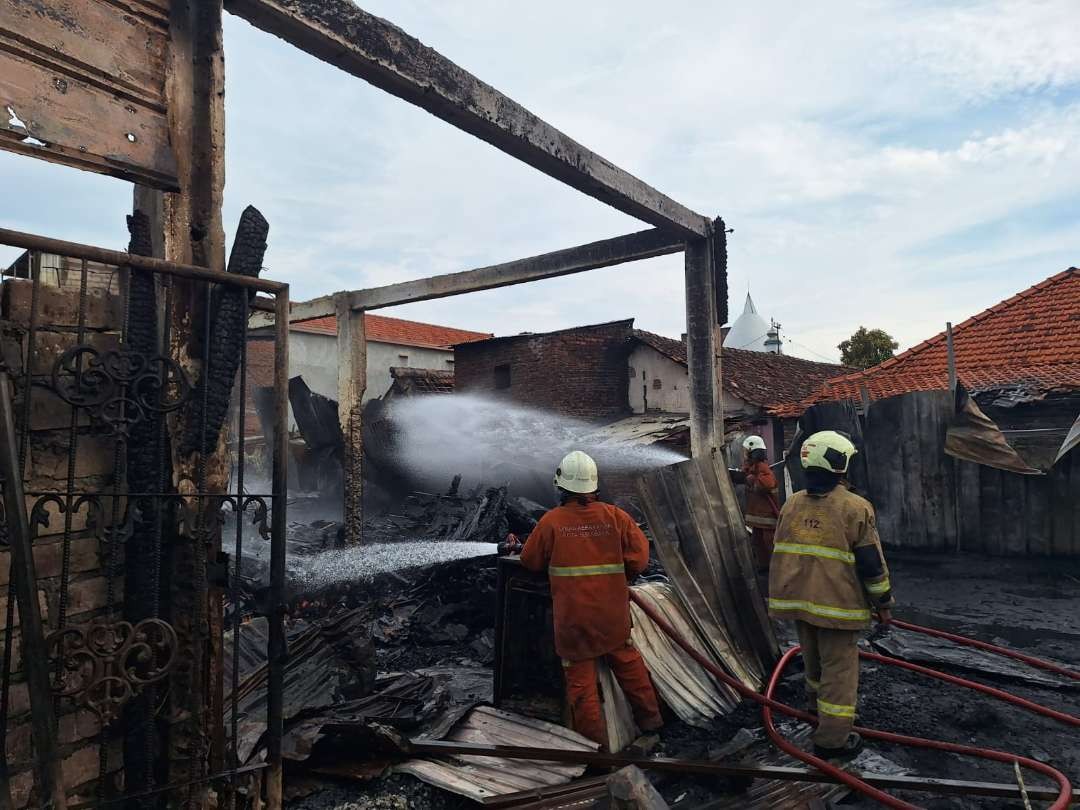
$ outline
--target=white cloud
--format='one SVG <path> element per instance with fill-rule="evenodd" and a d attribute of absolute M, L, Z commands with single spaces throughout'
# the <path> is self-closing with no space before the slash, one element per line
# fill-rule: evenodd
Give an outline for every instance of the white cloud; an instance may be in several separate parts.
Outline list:
<path fill-rule="evenodd" d="M 527 4 L 474 0 L 368 0 L 363 7 L 393 21 L 601 154 L 704 215 L 722 215 L 735 230 L 730 242 L 730 296 L 736 311 L 748 286 L 765 315 L 775 317 L 799 344 L 792 353 L 836 355 L 835 345 L 861 323 L 886 328 L 907 346 L 1077 261 L 1080 226 L 1060 213 L 1075 207 L 1075 179 L 1080 172 L 1080 54 L 1070 41 L 1080 14 L 1074 1 L 933 3 L 893 1 L 731 4 L 637 0 Z M 230 18 L 226 27 L 227 123 L 227 228 L 248 202 L 260 206 L 271 222 L 270 272 L 292 283 L 297 298 L 499 262 L 643 228 L 642 224 L 586 197 L 418 110 Z M 410 306 L 399 314 L 500 333 L 552 329 L 634 315 L 643 327 L 677 336 L 684 329 L 680 257 L 666 257 L 621 268 Z M 121 214 L 129 202 L 124 184 L 85 175 L 68 182 L 52 167 L 39 175 L 20 169 L 15 178 L 44 200 L 37 209 L 7 195 L 0 205 L 3 221 L 115 246 L 127 241 Z M 3 156 L 0 171 L 20 159 Z M 993 227 L 1016 219 L 1023 227 Z"/>

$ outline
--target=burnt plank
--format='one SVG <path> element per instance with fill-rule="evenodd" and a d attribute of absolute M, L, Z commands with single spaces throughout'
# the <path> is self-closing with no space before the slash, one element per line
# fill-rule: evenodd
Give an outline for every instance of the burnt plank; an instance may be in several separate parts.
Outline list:
<path fill-rule="evenodd" d="M 957 460 L 956 495 L 958 502 L 958 511 L 959 551 L 980 550 L 983 546 L 980 527 L 980 504 L 981 500 L 980 483 L 980 467 L 972 462 Z"/>
<path fill-rule="evenodd" d="M 1026 555 L 1029 517 L 1026 508 L 1026 481 L 1024 477 L 1013 473 L 1002 473 L 1002 513 L 1001 520 L 1004 553 L 1010 555 Z"/>
<path fill-rule="evenodd" d="M 1003 481 L 1004 473 L 991 467 L 980 466 L 980 534 L 981 542 L 980 546 L 969 550 L 998 555 L 1005 553 L 1003 535 Z"/>
<path fill-rule="evenodd" d="M 167 46 L 168 24 L 167 11 L 132 5 L 125 14 L 124 5 L 102 0 L 51 0 L 47 3 L 31 3 L 24 0 L 0 0 L 0 50 L 18 54 L 46 69 L 55 81 L 72 78 L 89 83 L 138 105 L 148 106 L 164 113 L 165 50 Z"/>
<path fill-rule="evenodd" d="M 0 148 L 169 190 L 177 189 L 176 166 L 170 143 L 165 113 L 126 101 L 90 83 L 73 78 L 62 79 L 38 65 L 0 49 L 0 102 L 4 115 L 0 116 Z"/>
<path fill-rule="evenodd" d="M 1052 525 L 1050 509 L 1052 482 L 1047 476 L 1025 476 L 1023 482 L 1025 493 L 1026 511 L 1023 523 L 1026 531 L 1026 545 L 1028 554 L 1046 556 L 1052 554 Z"/>

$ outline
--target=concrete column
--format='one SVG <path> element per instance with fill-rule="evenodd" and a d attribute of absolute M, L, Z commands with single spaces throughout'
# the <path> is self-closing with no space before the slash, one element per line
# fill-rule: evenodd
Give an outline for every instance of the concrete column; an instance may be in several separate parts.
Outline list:
<path fill-rule="evenodd" d="M 691 452 L 694 458 L 705 457 L 718 451 L 723 445 L 723 424 L 721 382 L 720 332 L 712 255 L 714 235 L 709 238 L 687 242 L 685 252 L 685 280 L 688 366 L 690 389 Z"/>
<path fill-rule="evenodd" d="M 367 359 L 364 312 L 352 309 L 350 294 L 342 293 L 334 296 L 337 328 L 338 380 L 338 413 L 344 439 L 344 484 L 343 517 L 346 542 L 352 544 L 362 543 L 363 505 L 362 428 L 362 405 L 366 384 L 366 363 Z"/>

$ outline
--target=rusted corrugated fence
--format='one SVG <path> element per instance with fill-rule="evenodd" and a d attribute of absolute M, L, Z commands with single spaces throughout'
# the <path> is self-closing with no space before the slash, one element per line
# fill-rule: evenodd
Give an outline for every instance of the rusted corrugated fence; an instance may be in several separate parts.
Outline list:
<path fill-rule="evenodd" d="M 944 453 L 945 436 L 953 410 L 953 396 L 947 391 L 918 392 L 873 402 L 862 427 L 862 440 L 869 480 L 868 494 L 876 509 L 881 540 L 889 547 L 931 551 L 962 551 L 1004 555 L 1080 555 L 1080 453 L 1071 452 L 1042 476 L 1022 475 L 951 458 Z"/>

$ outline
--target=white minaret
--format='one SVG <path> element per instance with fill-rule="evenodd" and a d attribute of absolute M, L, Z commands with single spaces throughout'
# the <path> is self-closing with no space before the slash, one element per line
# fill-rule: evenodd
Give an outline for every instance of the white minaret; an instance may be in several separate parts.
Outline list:
<path fill-rule="evenodd" d="M 770 350 L 766 344 L 771 327 L 758 313 L 749 292 L 746 297 L 743 313 L 733 323 L 723 342 L 724 347 L 729 348 L 765 352 Z"/>
<path fill-rule="evenodd" d="M 765 352 L 776 354 L 782 354 L 782 342 L 780 338 L 780 325 L 771 319 L 771 325 L 765 341 Z"/>

